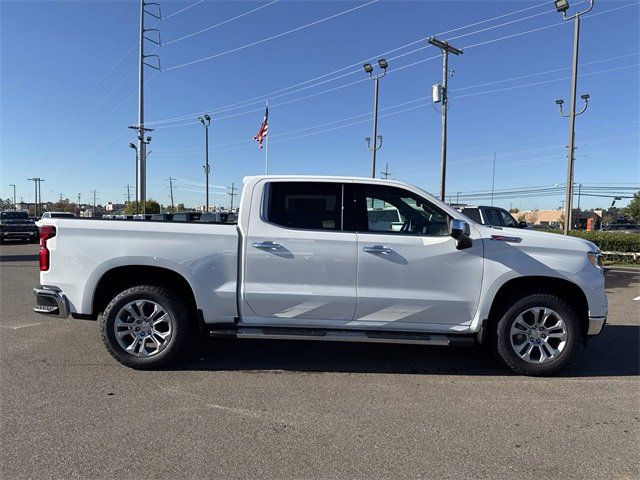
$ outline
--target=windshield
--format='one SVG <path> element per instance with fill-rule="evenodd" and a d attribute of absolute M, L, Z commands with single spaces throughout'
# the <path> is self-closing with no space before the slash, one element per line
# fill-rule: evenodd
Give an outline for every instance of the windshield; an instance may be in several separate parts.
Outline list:
<path fill-rule="evenodd" d="M 26 220 L 30 218 L 26 212 L 0 212 L 0 218 L 4 220 L 4 219 L 11 220 L 17 220 L 15 219 Z"/>
<path fill-rule="evenodd" d="M 59 213 L 50 213 L 50 217 L 53 218 L 69 218 L 67 217 L 75 218 L 75 215 L 71 213 L 68 213 L 63 212 Z"/>

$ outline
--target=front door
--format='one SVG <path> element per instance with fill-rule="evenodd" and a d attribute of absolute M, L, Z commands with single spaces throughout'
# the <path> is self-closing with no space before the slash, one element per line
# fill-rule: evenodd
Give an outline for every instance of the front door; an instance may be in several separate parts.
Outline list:
<path fill-rule="evenodd" d="M 340 182 L 295 182 L 274 180 L 267 184 L 264 191 L 263 218 L 251 220 L 245 246 L 246 256 L 243 289 L 243 297 L 246 307 L 242 316 L 245 323 L 260 323 L 267 319 L 269 324 L 296 325 L 309 324 L 309 320 L 318 321 L 332 320 L 349 321 L 354 317 L 356 301 L 357 245 L 355 232 L 343 232 L 343 209 L 344 187 Z"/>
<path fill-rule="evenodd" d="M 362 184 L 355 187 L 355 216 L 358 239 L 358 299 L 354 324 L 384 328 L 433 331 L 452 330 L 463 331 L 470 323 L 478 306 L 482 282 L 483 262 L 482 242 L 478 237 L 469 249 L 457 250 L 455 241 L 448 233 L 448 215 L 419 194 L 398 187 Z"/>

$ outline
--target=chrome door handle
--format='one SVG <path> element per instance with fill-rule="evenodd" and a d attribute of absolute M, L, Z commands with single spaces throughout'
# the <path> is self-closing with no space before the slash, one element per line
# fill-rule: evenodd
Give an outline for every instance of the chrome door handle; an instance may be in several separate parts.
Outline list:
<path fill-rule="evenodd" d="M 384 254 L 388 254 L 393 253 L 393 250 L 380 245 L 374 245 L 376 246 L 364 247 L 363 248 L 363 252 L 369 253 Z"/>
<path fill-rule="evenodd" d="M 271 242 L 256 242 L 252 244 L 253 248 L 272 250 L 277 250 L 282 248 L 283 247 L 279 244 Z"/>

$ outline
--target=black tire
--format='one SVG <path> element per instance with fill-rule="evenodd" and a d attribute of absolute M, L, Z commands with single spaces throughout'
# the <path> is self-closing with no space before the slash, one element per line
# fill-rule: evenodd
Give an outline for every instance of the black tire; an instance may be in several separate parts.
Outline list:
<path fill-rule="evenodd" d="M 515 301 L 498 322 L 496 331 L 494 348 L 497 355 L 510 369 L 519 374 L 534 376 L 543 376 L 555 374 L 568 366 L 575 354 L 580 344 L 581 329 L 577 314 L 571 306 L 561 298 L 555 295 L 547 294 L 533 294 Z M 566 342 L 563 348 L 555 358 L 550 358 L 541 363 L 531 363 L 520 357 L 512 345 L 510 333 L 514 323 L 523 312 L 535 307 L 543 307 L 555 311 L 564 321 L 566 336 Z M 541 347 L 534 347 L 539 352 Z M 528 338 L 528 334 L 523 334 Z"/>
<path fill-rule="evenodd" d="M 109 353 L 119 362 L 126 366 L 140 370 L 161 368 L 168 365 L 180 355 L 191 337 L 193 320 L 189 314 L 191 310 L 187 301 L 178 294 L 166 288 L 147 285 L 130 287 L 116 296 L 108 305 L 105 310 L 99 317 L 102 340 Z M 136 300 L 147 300 L 159 304 L 173 319 L 171 336 L 162 350 L 150 356 L 140 357 L 126 351 L 119 343 L 116 337 L 116 317 L 123 307 Z"/>

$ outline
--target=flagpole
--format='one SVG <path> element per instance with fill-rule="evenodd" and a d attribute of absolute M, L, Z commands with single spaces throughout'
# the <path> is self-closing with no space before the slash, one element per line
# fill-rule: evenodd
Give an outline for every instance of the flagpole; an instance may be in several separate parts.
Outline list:
<path fill-rule="evenodd" d="M 268 163 L 269 137 L 268 130 L 267 133 L 265 141 L 265 175 L 268 175 Z M 266 107 L 268 110 L 268 100 L 265 99 Z"/>

